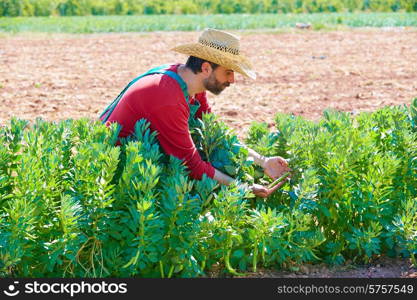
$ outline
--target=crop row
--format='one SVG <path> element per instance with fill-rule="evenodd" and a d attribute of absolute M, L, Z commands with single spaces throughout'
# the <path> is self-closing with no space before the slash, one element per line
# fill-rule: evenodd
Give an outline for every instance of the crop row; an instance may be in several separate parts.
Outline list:
<path fill-rule="evenodd" d="M 290 182 L 268 199 L 255 198 L 246 186 L 254 182 L 265 184 L 269 181 L 252 163 L 233 131 L 210 114 L 189 122 L 193 138 L 202 156 L 218 168 L 236 178 L 236 182 L 230 186 L 221 186 L 206 176 L 200 182 L 189 179 L 185 168 L 180 161 L 161 152 L 155 135 L 143 119 L 137 123 L 134 136 L 122 141 L 122 146 L 115 146 L 119 129 L 115 124 L 108 128 L 98 122 L 84 119 L 63 121 L 55 123 L 38 120 L 29 125 L 26 121 L 12 119 L 9 125 L 0 129 L 0 275 L 26 277 L 188 277 L 203 276 L 215 265 L 234 275 L 260 266 L 270 268 L 291 268 L 303 263 L 325 262 L 339 265 L 349 259 L 357 262 L 368 261 L 380 255 L 410 257 L 415 261 L 417 245 L 417 99 L 408 107 L 387 107 L 372 113 L 362 113 L 354 117 L 348 113 L 327 111 L 319 122 L 311 122 L 298 117 L 281 114 L 276 115 L 276 130 L 271 132 L 265 124 L 253 124 L 244 143 L 265 155 L 279 155 L 288 159 L 294 172 Z"/>
<path fill-rule="evenodd" d="M 308 14 L 264 14 L 248 15 L 242 14 L 224 15 L 170 15 L 114 16 L 57 17 L 30 17 L 0 18 L 0 32 L 43 32 L 76 33 L 117 32 L 141 32 L 164 31 L 196 31 L 208 28 L 244 30 L 257 29 L 273 29 L 294 27 L 298 23 L 310 23 L 313 29 L 330 29 L 340 27 L 385 27 L 408 26 L 417 26 L 417 13 L 356 13 Z"/>
<path fill-rule="evenodd" d="M 72 0 L 0 0 L 0 16 L 45 16 L 54 15 L 69 16 L 92 15 L 121 15 L 144 14 L 179 14 L 248 13 L 297 13 L 361 11 L 379 11 L 387 12 L 403 10 L 406 11 L 417 11 L 417 3 L 413 0 L 390 0 L 386 1 L 374 0 L 300 0 L 296 1 L 288 0 L 187 0 L 174 0 L 170 1 L 152 0 Z"/>

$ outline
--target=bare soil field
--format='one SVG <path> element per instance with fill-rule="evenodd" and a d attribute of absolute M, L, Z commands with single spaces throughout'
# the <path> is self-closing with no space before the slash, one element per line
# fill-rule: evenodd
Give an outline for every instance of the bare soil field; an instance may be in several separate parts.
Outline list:
<path fill-rule="evenodd" d="M 350 112 L 371 111 L 387 105 L 409 104 L 417 94 L 417 28 L 386 28 L 382 29 L 357 29 L 328 32 L 303 30 L 282 32 L 235 32 L 241 39 L 242 52 L 254 63 L 258 76 L 255 81 L 236 75 L 236 82 L 218 96 L 209 95 L 209 101 L 215 113 L 243 138 L 252 121 L 264 121 L 273 126 L 275 113 L 280 112 L 300 115 L 312 120 L 318 120 L 326 107 Z M 58 120 L 84 117 L 97 118 L 101 111 L 114 99 L 130 80 L 152 67 L 167 63 L 184 62 L 187 57 L 169 50 L 179 44 L 197 41 L 200 32 L 157 32 L 153 33 L 72 35 L 46 34 L 0 35 L 0 124 L 5 124 L 12 117 L 30 120 L 40 117 L 49 120 Z M 417 270 L 409 260 L 394 260 L 386 258 L 372 265 L 336 269 L 323 266 L 308 266 L 297 272 L 274 272 L 265 270 L 248 276 L 269 277 L 417 277 Z"/>
<path fill-rule="evenodd" d="M 296 267 L 283 270 L 260 269 L 256 272 L 248 272 L 242 277 L 249 278 L 417 278 L 417 268 L 411 264 L 409 260 L 397 258 L 397 259 L 385 257 L 375 259 L 372 263 L 366 264 L 353 264 L 349 261 L 340 266 L 330 266 L 323 263 L 314 265 L 310 264 L 306 264 Z M 221 274 L 214 267 L 208 275 L 209 278 L 216 278 L 230 276 Z"/>
<path fill-rule="evenodd" d="M 253 81 L 237 74 L 236 81 L 219 96 L 209 95 L 209 100 L 215 113 L 225 121 L 243 137 L 252 121 L 265 121 L 272 125 L 276 112 L 292 113 L 314 120 L 320 119 L 323 109 L 330 108 L 350 112 L 369 111 L 387 105 L 409 104 L 412 99 L 417 96 L 417 28 L 387 28 L 383 29 L 361 29 L 327 32 L 301 30 L 289 32 L 235 32 L 241 39 L 241 49 L 254 63 L 259 78 Z M 29 34 L 7 35 L 0 37 L 0 103 L 3 108 L 0 112 L 0 123 L 5 123 L 13 116 L 30 120 L 39 117 L 50 120 L 85 117 L 96 118 L 105 106 L 114 99 L 129 81 L 151 67 L 172 62 L 185 62 L 187 57 L 169 50 L 179 44 L 197 41 L 199 32 L 157 32 L 153 33 L 73 35 L 43 34 Z"/>

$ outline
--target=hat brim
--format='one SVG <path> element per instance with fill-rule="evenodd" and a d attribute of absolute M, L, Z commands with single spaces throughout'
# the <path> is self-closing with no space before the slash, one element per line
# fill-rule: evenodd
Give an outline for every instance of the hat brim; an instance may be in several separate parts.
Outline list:
<path fill-rule="evenodd" d="M 191 56 L 194 56 L 217 64 L 230 69 L 252 79 L 256 80 L 256 74 L 249 60 L 244 56 L 240 54 L 238 55 L 223 51 L 197 43 L 193 43 L 189 44 L 180 45 L 170 50 Z"/>

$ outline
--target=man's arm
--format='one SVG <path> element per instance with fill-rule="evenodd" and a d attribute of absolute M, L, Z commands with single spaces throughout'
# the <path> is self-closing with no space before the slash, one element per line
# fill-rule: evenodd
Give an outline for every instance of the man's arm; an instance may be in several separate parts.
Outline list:
<path fill-rule="evenodd" d="M 263 168 L 266 175 L 273 179 L 277 179 L 283 174 L 292 170 L 288 167 L 288 162 L 283 158 L 279 156 L 270 157 L 266 157 L 259 154 L 255 151 L 251 149 L 246 146 L 243 146 L 249 151 L 248 156 L 254 159 L 254 163 L 259 166 Z"/>
<path fill-rule="evenodd" d="M 214 174 L 214 168 L 210 163 L 203 161 L 195 146 L 189 131 L 188 122 L 188 113 L 185 105 L 169 105 L 159 106 L 149 112 L 149 119 L 152 129 L 158 132 L 157 138 L 161 147 L 166 154 L 174 156 L 184 161 L 187 168 L 190 172 L 190 177 L 199 181 L 204 173 L 209 177 L 213 178 Z"/>
<path fill-rule="evenodd" d="M 243 146 L 249 151 L 248 156 L 254 159 L 254 163 L 257 165 L 262 167 L 263 169 L 266 162 L 267 158 L 268 157 L 263 156 L 259 154 L 255 151 L 251 149 L 246 146 Z"/>
<path fill-rule="evenodd" d="M 216 169 L 215 170 L 215 171 L 213 179 L 220 183 L 221 184 L 227 185 L 231 184 L 234 179 L 231 177 Z"/>

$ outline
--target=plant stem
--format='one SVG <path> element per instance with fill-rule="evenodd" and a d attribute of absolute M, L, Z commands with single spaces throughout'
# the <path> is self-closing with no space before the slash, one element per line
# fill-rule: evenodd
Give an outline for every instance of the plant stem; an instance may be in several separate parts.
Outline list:
<path fill-rule="evenodd" d="M 163 263 L 160 259 L 159 263 L 160 269 L 161 278 L 165 278 L 164 270 L 163 269 Z"/>
<path fill-rule="evenodd" d="M 252 260 L 253 266 L 253 272 L 256 272 L 257 270 L 257 262 L 258 250 L 258 246 L 256 243 L 254 248 L 253 255 L 253 262 Z"/>
<path fill-rule="evenodd" d="M 277 179 L 270 184 L 268 186 L 269 189 L 273 188 L 273 187 L 279 183 L 291 173 L 289 172 L 287 172 L 285 173 Z"/>
<path fill-rule="evenodd" d="M 170 268 L 167 278 L 171 278 L 174 270 L 174 266 L 173 264 Z"/>
<path fill-rule="evenodd" d="M 227 251 L 224 257 L 224 260 L 226 268 L 229 272 L 230 273 L 237 276 L 242 276 L 245 274 L 239 273 L 234 269 L 232 267 L 230 263 L 230 258 L 231 250 L 227 250 Z"/>

